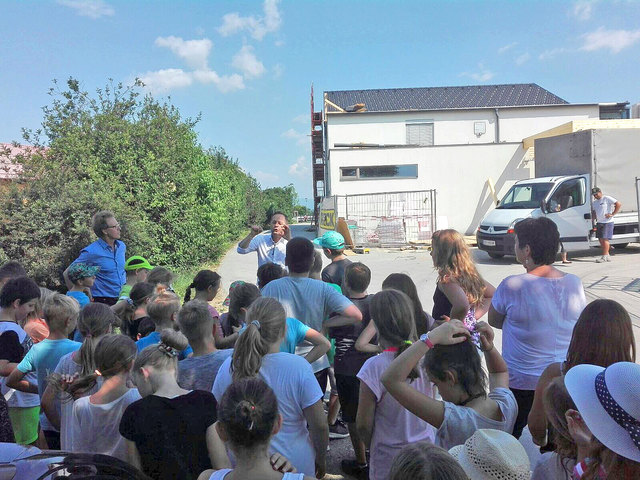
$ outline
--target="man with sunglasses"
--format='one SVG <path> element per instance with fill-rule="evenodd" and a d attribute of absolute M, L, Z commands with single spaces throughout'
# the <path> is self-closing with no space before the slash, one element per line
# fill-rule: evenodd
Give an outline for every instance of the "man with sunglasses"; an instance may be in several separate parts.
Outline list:
<path fill-rule="evenodd" d="M 80 263 L 101 267 L 91 288 L 92 301 L 113 305 L 118 301 L 120 289 L 126 283 L 125 264 L 126 245 L 120 240 L 121 228 L 113 213 L 108 211 L 100 211 L 93 216 L 92 223 L 92 228 L 98 239 L 83 249 L 78 258 L 71 264 Z M 66 269 L 63 275 L 68 288 L 72 287 Z"/>
<path fill-rule="evenodd" d="M 613 235 L 614 223 L 613 217 L 621 210 L 621 203 L 614 198 L 603 194 L 600 188 L 594 187 L 591 191 L 593 196 L 592 205 L 592 210 L 597 222 L 596 229 L 596 236 L 599 240 L 602 250 L 602 256 L 595 261 L 598 263 L 609 262 L 611 261 L 609 253 L 610 245 L 610 241 Z"/>

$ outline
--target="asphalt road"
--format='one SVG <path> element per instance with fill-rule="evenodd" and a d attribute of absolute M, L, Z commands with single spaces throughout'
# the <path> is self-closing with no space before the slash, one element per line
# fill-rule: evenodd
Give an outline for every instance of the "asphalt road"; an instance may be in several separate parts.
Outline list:
<path fill-rule="evenodd" d="M 569 254 L 569 259 L 574 262 L 568 265 L 556 264 L 558 268 L 576 275 L 582 279 L 588 301 L 600 298 L 609 298 L 617 301 L 627 308 L 632 318 L 637 348 L 640 352 L 640 244 L 631 244 L 627 249 L 615 251 L 611 263 L 596 264 L 597 249 Z M 436 284 L 436 277 L 428 250 L 371 249 L 369 254 L 352 255 L 350 259 L 364 263 L 372 270 L 372 279 L 369 292 L 380 291 L 382 282 L 391 273 L 400 272 L 409 274 L 416 284 L 424 310 L 431 311 L 433 294 Z M 222 299 L 226 296 L 229 284 L 235 280 L 256 281 L 257 258 L 255 254 L 238 255 L 233 247 L 222 260 L 217 270 L 222 277 L 223 285 L 220 295 Z M 507 276 L 524 272 L 523 267 L 512 258 L 505 258 L 498 260 L 490 259 L 487 254 L 474 248 L 472 254 L 482 276 L 496 286 Z M 340 463 L 342 459 L 353 458 L 352 448 L 348 439 L 330 440 L 330 447 L 327 479 L 352 478 L 341 476 Z M 308 225 L 292 225 L 292 236 L 304 236 L 311 239 L 315 237 L 315 232 L 307 231 Z M 496 331 L 496 345 L 501 346 L 501 331 Z M 325 264 L 330 263 L 325 258 Z"/>

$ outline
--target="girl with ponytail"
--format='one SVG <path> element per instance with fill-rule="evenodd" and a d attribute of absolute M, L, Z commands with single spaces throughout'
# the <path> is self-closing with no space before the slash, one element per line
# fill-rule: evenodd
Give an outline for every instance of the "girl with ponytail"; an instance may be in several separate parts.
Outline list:
<path fill-rule="evenodd" d="M 371 451 L 369 474 L 372 480 L 387 479 L 393 459 L 408 444 L 423 441 L 434 442 L 435 430 L 427 423 L 418 419 L 391 397 L 382 383 L 382 375 L 391 363 L 417 340 L 413 301 L 404 293 L 398 290 L 386 289 L 374 295 L 370 304 L 371 321 L 355 343 L 358 350 L 367 345 L 376 332 L 382 354 L 367 359 L 357 375 L 360 380 L 359 401 L 356 422 L 359 437 Z M 423 370 L 413 367 L 407 377 L 411 388 L 429 397 L 434 397 L 433 387 Z"/>
<path fill-rule="evenodd" d="M 215 398 L 210 392 L 195 390 L 191 391 L 183 389 L 177 384 L 177 368 L 178 356 L 188 345 L 187 339 L 180 333 L 172 329 L 164 329 L 160 335 L 160 343 L 148 346 L 139 353 L 133 365 L 133 377 L 141 398 L 127 407 L 119 424 L 119 432 L 125 440 L 127 461 L 154 479 L 175 479 L 195 480 L 202 471 L 212 468 L 224 468 L 230 465 L 224 447 L 215 430 L 214 424 L 217 419 Z"/>
<path fill-rule="evenodd" d="M 281 430 L 283 421 L 282 415 L 278 411 L 278 403 L 275 393 L 263 380 L 254 377 L 236 381 L 229 386 L 223 396 L 218 408 L 219 416 L 216 429 L 220 437 L 233 453 L 236 460 L 236 468 L 213 471 L 209 470 L 202 473 L 198 480 L 311 480 L 317 477 L 302 474 L 284 473 L 278 472 L 278 460 L 284 464 L 282 457 L 274 455 L 269 459 L 270 440 Z"/>
<path fill-rule="evenodd" d="M 77 391 L 86 391 L 97 386 L 99 378 L 103 379 L 102 385 L 96 393 L 80 398 L 74 402 L 71 421 L 72 439 L 72 452 L 78 452 L 110 455 L 125 461 L 127 458 L 124 438 L 119 434 L 118 427 L 124 410 L 132 403 L 141 398 L 136 388 L 129 388 L 127 384 L 137 349 L 134 341 L 123 335 L 104 335 L 97 344 L 94 355 L 96 368 L 93 373 L 80 377 L 69 386 L 67 391 L 72 395 Z"/>
<path fill-rule="evenodd" d="M 195 295 L 194 300 L 200 300 L 206 303 L 210 314 L 214 321 L 214 335 L 217 343 L 223 339 L 223 333 L 220 324 L 220 314 L 209 302 L 213 301 L 220 289 L 221 285 L 221 276 L 217 273 L 211 270 L 200 270 L 194 278 L 191 284 L 187 287 L 184 299 L 184 303 L 191 301 L 191 290 L 195 288 Z M 224 348 L 219 346 L 217 348 Z"/>
<path fill-rule="evenodd" d="M 228 358 L 221 366 L 214 383 L 213 392 L 219 402 L 233 383 L 249 378 L 260 377 L 275 393 L 278 400 L 280 413 L 283 417 L 282 427 L 271 440 L 271 451 L 277 452 L 288 458 L 297 470 L 305 475 L 323 478 L 326 467 L 326 454 L 328 439 L 328 426 L 322 404 L 323 394 L 314 375 L 310 364 L 302 357 L 280 351 L 280 346 L 285 336 L 286 317 L 284 308 L 276 299 L 261 297 L 252 303 L 246 314 L 247 328 L 237 340 L 232 358 Z"/>
<path fill-rule="evenodd" d="M 111 332 L 112 326 L 117 323 L 117 317 L 106 304 L 96 303 L 90 303 L 81 310 L 77 322 L 77 330 L 82 336 L 84 340 L 80 349 L 62 357 L 50 378 L 42 398 L 42 407 L 47 417 L 54 427 L 60 430 L 61 446 L 62 450 L 71 450 L 73 442 L 73 432 L 71 428 L 73 401 L 78 398 L 95 393 L 101 385 L 101 379 L 96 383 L 89 385 L 79 384 L 71 389 L 68 380 L 77 376 L 86 377 L 93 374 L 96 369 L 95 356 L 96 346 L 103 336 Z"/>

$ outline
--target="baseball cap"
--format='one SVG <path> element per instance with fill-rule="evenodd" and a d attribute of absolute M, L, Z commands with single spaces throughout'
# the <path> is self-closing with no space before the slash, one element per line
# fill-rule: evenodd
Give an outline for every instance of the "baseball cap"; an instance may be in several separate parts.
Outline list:
<path fill-rule="evenodd" d="M 125 271 L 132 271 L 143 268 L 149 270 L 154 269 L 145 258 L 141 256 L 132 256 L 126 260 L 124 268 Z"/>
<path fill-rule="evenodd" d="M 95 276 L 99 272 L 100 268 L 99 266 L 93 266 L 83 263 L 75 263 L 70 266 L 67 272 L 68 277 L 71 282 L 76 282 L 84 278 Z"/>
<path fill-rule="evenodd" d="M 314 244 L 324 248 L 337 250 L 345 247 L 345 240 L 343 236 L 339 233 L 335 231 L 326 231 L 322 237 L 316 238 L 313 242 Z"/>
<path fill-rule="evenodd" d="M 231 283 L 229 288 L 229 292 L 227 296 L 223 302 L 223 305 L 228 307 L 230 304 L 230 296 L 233 290 L 237 287 L 246 283 L 247 282 L 241 281 L 235 281 Z"/>
<path fill-rule="evenodd" d="M 598 187 L 593 187 L 591 190 L 591 194 L 594 195 L 597 193 L 601 192 L 601 189 Z"/>

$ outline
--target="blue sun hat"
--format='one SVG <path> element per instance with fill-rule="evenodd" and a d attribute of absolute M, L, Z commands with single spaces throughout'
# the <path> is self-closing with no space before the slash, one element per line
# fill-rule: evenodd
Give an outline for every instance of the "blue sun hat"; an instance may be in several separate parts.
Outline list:
<path fill-rule="evenodd" d="M 67 272 L 68 277 L 70 281 L 74 283 L 84 278 L 95 276 L 100 270 L 100 266 L 94 266 L 83 263 L 73 263 L 69 268 Z"/>
<path fill-rule="evenodd" d="M 313 243 L 323 248 L 334 250 L 339 250 L 345 248 L 345 240 L 343 236 L 336 231 L 326 231 L 323 236 L 315 239 Z"/>

